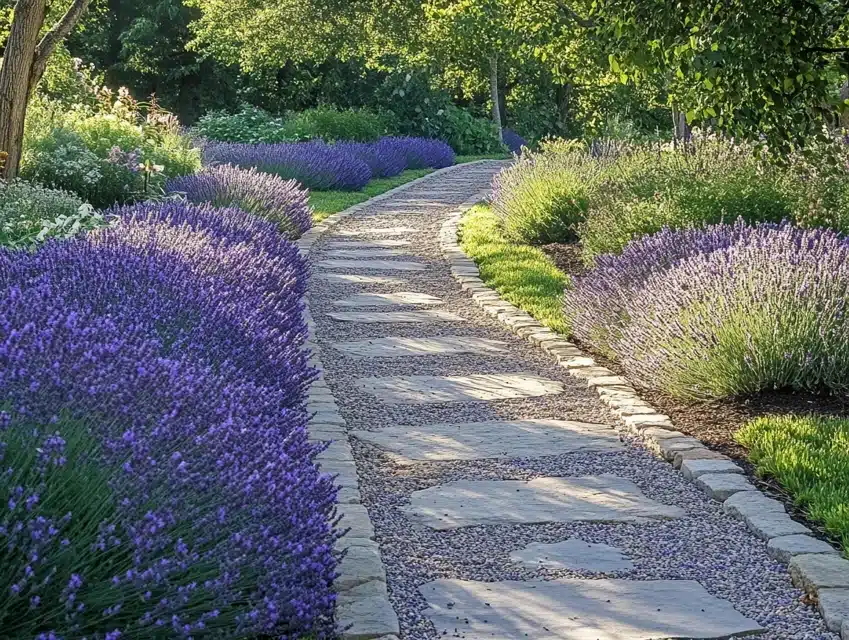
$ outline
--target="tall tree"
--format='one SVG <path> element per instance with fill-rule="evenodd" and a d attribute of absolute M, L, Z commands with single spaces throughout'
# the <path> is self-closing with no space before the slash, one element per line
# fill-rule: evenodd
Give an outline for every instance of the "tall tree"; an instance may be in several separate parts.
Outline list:
<path fill-rule="evenodd" d="M 43 75 L 49 58 L 59 43 L 66 38 L 88 7 L 90 0 L 74 0 L 64 14 L 45 35 L 41 35 L 47 15 L 47 0 L 18 0 L 15 5 L 13 15 L 0 72 L 0 150 L 6 154 L 3 172 L 4 178 L 11 179 L 17 176 L 21 155 L 26 111 L 30 96 Z"/>

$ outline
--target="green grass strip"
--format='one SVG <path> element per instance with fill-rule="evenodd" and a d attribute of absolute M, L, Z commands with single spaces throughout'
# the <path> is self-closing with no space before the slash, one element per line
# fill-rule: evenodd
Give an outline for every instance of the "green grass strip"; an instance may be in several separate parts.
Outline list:
<path fill-rule="evenodd" d="M 759 417 L 736 433 L 737 440 L 749 449 L 750 459 L 756 466 L 758 474 L 776 479 L 791 495 L 796 503 L 803 508 L 812 521 L 822 524 L 827 532 L 841 541 L 844 553 L 849 557 L 849 420 L 815 416 L 790 416 Z"/>
<path fill-rule="evenodd" d="M 313 221 L 317 223 L 329 216 L 411 181 L 422 177 L 432 172 L 432 169 L 416 169 L 405 171 L 397 176 L 372 180 L 360 191 L 353 192 L 337 191 L 310 191 L 309 201 L 314 210 Z"/>
<path fill-rule="evenodd" d="M 512 158 L 510 154 L 482 154 L 480 155 L 459 155 L 455 157 L 455 165 L 458 165 L 481 160 L 504 160 Z"/>
<path fill-rule="evenodd" d="M 516 305 L 553 330 L 567 334 L 568 327 L 562 308 L 563 291 L 570 278 L 555 266 L 549 257 L 540 249 L 530 246 L 513 244 L 506 239 L 498 216 L 489 205 L 477 205 L 468 212 L 461 222 L 460 236 L 462 249 L 478 264 L 482 280 L 497 291 L 506 300 Z"/>

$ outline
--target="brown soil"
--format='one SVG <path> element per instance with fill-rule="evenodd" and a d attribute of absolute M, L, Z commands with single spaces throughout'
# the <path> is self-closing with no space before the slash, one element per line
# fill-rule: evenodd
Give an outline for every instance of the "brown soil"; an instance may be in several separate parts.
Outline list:
<path fill-rule="evenodd" d="M 820 537 L 832 541 L 838 549 L 841 545 L 829 537 L 820 526 L 807 520 L 803 511 L 794 505 L 790 496 L 774 480 L 756 477 L 754 465 L 748 460 L 746 449 L 736 441 L 734 435 L 740 428 L 753 419 L 767 415 L 812 414 L 849 417 L 849 399 L 803 393 L 777 391 L 763 392 L 756 395 L 704 402 L 689 401 L 676 398 L 662 391 L 637 387 L 640 396 L 660 412 L 669 416 L 677 430 L 700 440 L 707 447 L 731 457 L 744 469 L 747 476 L 760 489 L 783 502 L 792 516 L 812 529 Z M 555 244 L 541 247 L 560 269 L 570 275 L 582 275 L 587 269 L 580 259 L 580 247 L 574 244 Z M 578 342 L 579 346 L 592 355 L 598 363 L 622 375 L 622 371 L 618 364 L 596 353 L 587 345 Z"/>

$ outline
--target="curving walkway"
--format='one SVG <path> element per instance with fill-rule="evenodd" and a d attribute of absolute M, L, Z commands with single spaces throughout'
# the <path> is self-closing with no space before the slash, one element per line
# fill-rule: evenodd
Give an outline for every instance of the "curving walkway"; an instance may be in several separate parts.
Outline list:
<path fill-rule="evenodd" d="M 669 637 L 719 638 L 759 633 L 768 638 L 837 638 L 792 584 L 786 568 L 767 554 L 766 544 L 666 462 L 659 459 L 638 440 L 614 428 L 619 419 L 585 382 L 572 376 L 543 350 L 525 341 L 483 312 L 455 281 L 442 255 L 439 235 L 444 219 L 462 203 L 487 188 L 498 162 L 459 166 L 364 207 L 327 232 L 309 251 L 314 270 L 308 297 L 324 379 L 311 392 L 312 438 L 335 440 L 322 459 L 325 470 L 340 474 L 343 524 L 353 528 L 341 545 L 349 549 L 341 568 L 338 616 L 348 638 L 374 638 L 395 632 L 404 640 L 463 638 L 470 640 L 638 640 Z"/>

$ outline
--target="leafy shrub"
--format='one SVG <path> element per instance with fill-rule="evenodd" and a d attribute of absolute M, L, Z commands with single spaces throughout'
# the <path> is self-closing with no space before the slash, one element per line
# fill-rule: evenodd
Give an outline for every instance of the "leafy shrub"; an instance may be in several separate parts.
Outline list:
<path fill-rule="evenodd" d="M 448 143 L 458 155 L 492 154 L 501 152 L 505 149 L 498 139 L 496 128 L 492 122 L 483 118 L 477 118 L 467 111 L 454 105 L 446 93 L 432 90 L 424 74 L 414 73 L 397 73 L 389 75 L 376 95 L 376 103 L 395 116 L 395 127 L 401 135 L 439 139 Z"/>
<path fill-rule="evenodd" d="M 273 225 L 241 211 L 172 203 L 162 205 L 146 204 L 121 210 L 122 223 L 64 243 L 49 243 L 37 252 L 0 252 L 0 314 L 9 329 L 0 342 L 0 438 L 10 479 L 0 490 L 8 510 L 0 536 L 6 553 L 1 564 L 9 585 L 0 595 L 0 626 L 13 637 L 70 637 L 82 629 L 95 638 L 144 633 L 154 637 L 193 635 L 323 637 L 332 626 L 335 534 L 330 522 L 335 494 L 330 477 L 321 475 L 312 461 L 320 447 L 307 442 L 304 391 L 312 377 L 302 345 L 307 333 L 300 309 L 307 269 L 296 248 L 277 234 Z"/>
<path fill-rule="evenodd" d="M 720 140 L 698 140 L 694 147 L 683 151 L 667 150 L 649 147 L 631 147 L 608 166 L 602 187 L 598 189 L 580 231 L 585 260 L 591 264 L 601 253 L 619 253 L 628 242 L 666 227 L 680 229 L 733 221 L 740 217 L 750 222 L 779 221 L 794 217 L 797 207 L 798 197 L 782 169 L 756 158 L 749 147 Z"/>
<path fill-rule="evenodd" d="M 288 140 L 284 127 L 284 120 L 273 116 L 264 110 L 245 105 L 238 113 L 234 114 L 218 111 L 209 112 L 200 118 L 193 128 L 193 132 L 199 136 L 214 141 L 252 143 L 271 143 L 284 142 Z"/>
<path fill-rule="evenodd" d="M 521 136 L 513 130 L 505 127 L 502 131 L 502 136 L 504 143 L 510 152 L 514 154 L 518 154 L 522 152 L 522 149 L 528 147 L 528 142 Z"/>
<path fill-rule="evenodd" d="M 74 192 L 96 207 L 106 207 L 118 202 L 125 202 L 161 188 L 166 178 L 192 173 L 200 168 L 200 153 L 179 130 L 179 124 L 173 116 L 158 109 L 155 104 L 148 105 L 144 114 L 141 106 L 124 92 L 112 103 L 111 94 L 104 95 L 99 112 L 84 109 L 59 113 L 49 105 L 38 106 L 28 114 L 27 133 L 21 171 L 22 177 L 56 188 Z M 157 168 L 150 172 L 141 167 Z"/>
<path fill-rule="evenodd" d="M 379 115 L 366 110 L 338 110 L 327 106 L 303 111 L 292 115 L 285 121 L 282 131 L 287 140 L 305 141 L 319 139 L 329 142 L 342 141 L 369 142 L 375 141 L 387 132 L 387 122 Z"/>
<path fill-rule="evenodd" d="M 206 168 L 202 173 L 170 180 L 165 187 L 167 192 L 184 194 L 189 201 L 197 203 L 210 203 L 217 207 L 237 207 L 245 211 L 274 222 L 282 233 L 294 240 L 311 227 L 311 215 L 307 192 L 301 189 L 295 181 L 286 181 L 276 175 L 259 172 L 255 169 L 246 170 L 227 165 Z"/>
<path fill-rule="evenodd" d="M 367 163 L 371 171 L 372 178 L 383 178 L 397 176 L 407 168 L 407 154 L 390 140 L 384 138 L 376 142 L 372 143 L 342 142 L 335 144 L 334 148 L 354 156 Z"/>
<path fill-rule="evenodd" d="M 849 433 L 849 419 L 813 416 L 772 416 L 760 418 L 745 425 L 736 435 L 737 440 L 749 449 L 750 460 L 756 465 L 759 474 L 777 479 L 812 519 L 823 524 L 828 532 L 842 540 L 844 551 L 849 551 Z"/>
<path fill-rule="evenodd" d="M 367 164 L 359 159 L 322 142 L 303 142 L 301 143 L 259 144 L 220 143 L 207 145 L 204 150 L 205 163 L 229 163 L 246 169 L 255 168 L 264 172 L 275 174 L 285 179 L 295 179 L 305 187 L 318 190 L 360 190 L 370 181 L 371 173 Z"/>
<path fill-rule="evenodd" d="M 630 377 L 640 383 L 686 397 L 722 397 L 771 389 L 845 392 L 849 387 L 849 325 L 844 311 L 849 294 L 849 239 L 825 229 L 804 230 L 787 223 L 780 225 L 763 224 L 752 226 L 739 222 L 685 230 L 665 230 L 629 244 L 620 256 L 601 255 L 597 267 L 565 294 L 565 310 L 576 337 L 618 360 Z"/>
<path fill-rule="evenodd" d="M 432 168 L 437 169 L 452 166 L 455 161 L 455 154 L 451 147 L 441 140 L 411 137 L 387 137 L 380 141 L 387 149 L 397 149 L 406 155 L 407 168 L 414 169 Z"/>
<path fill-rule="evenodd" d="M 0 245 L 15 247 L 31 246 L 50 238 L 68 238 L 80 232 L 107 225 L 106 218 L 76 196 L 68 192 L 46 188 L 22 181 L 16 181 L 8 183 L 0 181 Z"/>
<path fill-rule="evenodd" d="M 603 164 L 582 151 L 575 151 L 570 147 L 549 147 L 538 153 L 526 153 L 513 164 L 499 172 L 494 182 L 493 205 L 501 217 L 506 235 L 515 242 L 530 244 L 542 244 L 575 240 L 578 224 L 584 220 L 601 176 Z"/>

